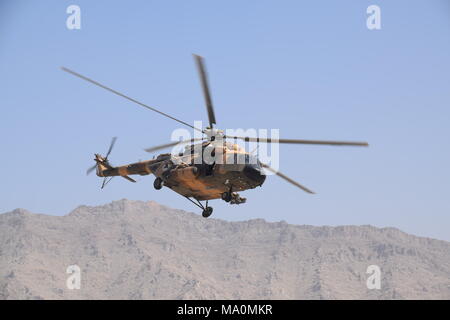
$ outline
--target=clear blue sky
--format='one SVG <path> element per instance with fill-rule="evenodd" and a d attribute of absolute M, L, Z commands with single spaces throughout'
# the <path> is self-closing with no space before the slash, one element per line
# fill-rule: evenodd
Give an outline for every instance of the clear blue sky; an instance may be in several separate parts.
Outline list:
<path fill-rule="evenodd" d="M 354 0 L 350 1 L 198 1 L 9 1 L 0 3 L 0 163 L 2 170 L 0 189 L 0 213 L 21 207 L 32 211 L 60 215 L 66 214 L 80 204 L 96 205 L 123 198 L 156 201 L 175 208 L 198 212 L 189 202 L 167 189 L 154 191 L 152 176 L 142 177 L 136 185 L 116 177 L 105 190 L 100 190 L 101 178 L 85 175 L 86 168 L 92 164 L 93 152 L 105 153 L 112 135 L 120 137 L 110 159 L 116 165 L 152 157 L 143 148 L 169 141 L 171 132 L 180 126 L 175 123 L 61 71 L 60 66 L 69 67 L 186 121 L 206 120 L 206 113 L 191 52 L 206 57 L 218 125 L 223 128 L 279 128 L 281 136 L 286 138 L 364 140 L 371 144 L 370 148 L 357 148 L 285 145 L 281 147 L 281 171 L 316 191 L 316 195 L 306 194 L 276 177 L 269 177 L 262 189 L 245 192 L 248 204 L 231 206 L 220 201 L 214 201 L 214 217 L 232 220 L 257 218 L 301 224 L 324 225 L 367 224 L 396 227 L 412 234 L 450 240 L 450 4 L 447 0 L 409 1 Z M 370 32 L 366 27 L 366 8 L 373 3 L 381 7 L 382 30 Z M 81 6 L 82 30 L 67 30 L 65 10 L 71 3 Z"/>

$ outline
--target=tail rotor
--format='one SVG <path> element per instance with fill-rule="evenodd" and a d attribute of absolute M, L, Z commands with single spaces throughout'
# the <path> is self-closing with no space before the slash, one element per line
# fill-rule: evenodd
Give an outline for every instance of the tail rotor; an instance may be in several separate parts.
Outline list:
<path fill-rule="evenodd" d="M 116 142 L 117 138 L 118 137 L 113 137 L 105 157 L 103 157 L 99 154 L 95 154 L 95 158 L 94 159 L 96 163 L 91 167 L 87 169 L 86 174 L 89 175 L 93 170 L 97 169 L 97 175 L 100 176 L 101 170 L 100 166 L 106 167 L 106 169 L 111 169 L 114 167 L 109 163 L 108 158 Z M 102 190 L 106 185 L 113 177 L 104 177 L 101 188 Z"/>
<path fill-rule="evenodd" d="M 116 142 L 117 138 L 118 137 L 113 137 L 105 157 L 104 157 L 99 154 L 95 154 L 95 156 L 94 161 L 95 159 L 96 164 L 86 170 L 87 175 L 89 175 L 93 170 L 97 169 L 97 175 L 101 177 L 104 177 L 101 188 L 102 189 L 111 181 L 113 177 L 117 175 L 118 174 L 111 174 L 110 172 L 108 176 L 104 176 L 102 172 L 106 169 L 114 169 L 114 166 L 109 162 L 108 158 Z M 135 180 L 126 175 L 119 175 L 122 177 L 127 180 L 131 182 L 136 182 Z"/>

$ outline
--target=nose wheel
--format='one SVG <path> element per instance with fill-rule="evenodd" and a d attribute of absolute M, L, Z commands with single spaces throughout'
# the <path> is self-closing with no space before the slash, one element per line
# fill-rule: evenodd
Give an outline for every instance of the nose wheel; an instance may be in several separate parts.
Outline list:
<path fill-rule="evenodd" d="M 226 202 L 230 202 L 232 199 L 232 192 L 230 191 L 231 192 L 226 192 L 222 193 L 221 197 L 223 201 L 224 200 Z"/>
<path fill-rule="evenodd" d="M 246 198 L 241 197 L 238 193 L 229 191 L 230 192 L 226 192 L 222 193 L 221 198 L 226 202 L 232 204 L 241 204 L 246 202 Z"/>

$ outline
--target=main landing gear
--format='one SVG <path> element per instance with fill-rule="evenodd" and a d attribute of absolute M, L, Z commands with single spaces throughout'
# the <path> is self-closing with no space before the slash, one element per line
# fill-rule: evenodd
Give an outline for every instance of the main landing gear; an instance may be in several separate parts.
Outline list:
<path fill-rule="evenodd" d="M 213 212 L 213 208 L 209 206 L 208 205 L 208 200 L 206 200 L 206 205 L 204 206 L 199 200 L 195 199 L 197 201 L 196 202 L 191 199 L 192 198 L 187 197 L 186 198 L 197 206 L 202 209 L 202 215 L 204 218 L 208 218 Z M 157 177 L 154 181 L 153 185 L 156 190 L 160 190 L 163 186 L 164 185 L 164 181 L 159 177 Z"/>
<path fill-rule="evenodd" d="M 206 200 L 206 202 L 205 207 L 199 200 L 195 199 L 198 202 L 193 201 L 191 198 L 187 197 L 185 198 L 187 199 L 195 205 L 203 210 L 202 212 L 202 216 L 205 218 L 208 218 L 213 212 L 213 208 L 209 206 L 208 205 L 208 200 Z"/>
<path fill-rule="evenodd" d="M 209 217 L 212 213 L 213 212 L 213 208 L 208 206 L 206 207 L 205 208 L 202 213 L 202 216 L 205 218 Z"/>
<path fill-rule="evenodd" d="M 154 184 L 153 184 L 155 189 L 158 190 L 160 190 L 162 188 L 163 184 L 163 180 L 159 177 L 158 177 L 154 180 Z"/>

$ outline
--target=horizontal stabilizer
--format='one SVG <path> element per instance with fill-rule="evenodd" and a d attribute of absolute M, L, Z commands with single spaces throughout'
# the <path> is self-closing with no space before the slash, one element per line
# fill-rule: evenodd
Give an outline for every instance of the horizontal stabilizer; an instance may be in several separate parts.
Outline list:
<path fill-rule="evenodd" d="M 136 181 L 128 176 L 126 175 L 124 176 L 120 176 L 131 182 L 134 182 L 135 184 Z"/>

